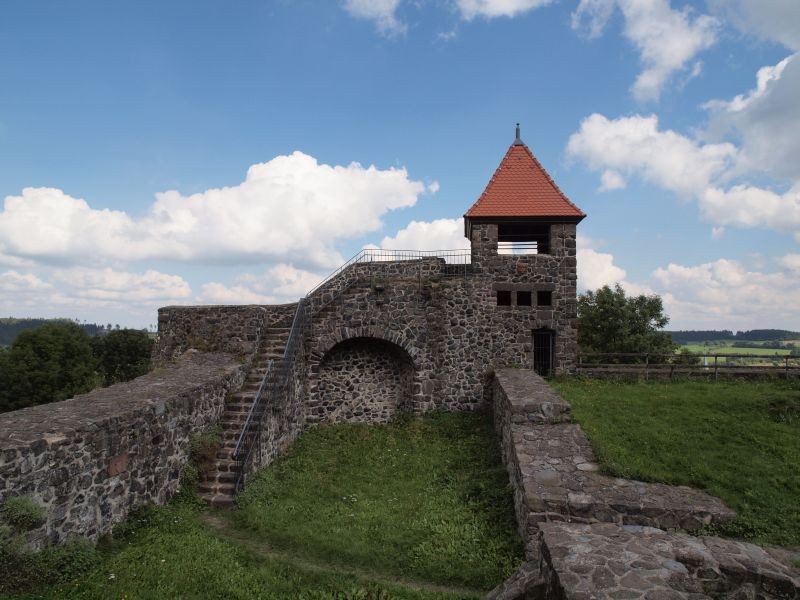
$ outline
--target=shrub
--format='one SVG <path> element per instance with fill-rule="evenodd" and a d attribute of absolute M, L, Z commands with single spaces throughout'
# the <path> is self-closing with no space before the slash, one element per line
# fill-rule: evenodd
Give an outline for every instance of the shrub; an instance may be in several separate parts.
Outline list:
<path fill-rule="evenodd" d="M 31 530 L 43 524 L 45 521 L 46 514 L 43 508 L 30 498 L 22 496 L 7 498 L 0 508 L 0 514 L 4 520 L 18 532 Z"/>
<path fill-rule="evenodd" d="M 191 437 L 189 447 L 189 455 L 190 461 L 200 468 L 214 460 L 218 451 L 222 445 L 222 433 L 220 427 L 217 425 L 201 433 L 196 434 Z"/>

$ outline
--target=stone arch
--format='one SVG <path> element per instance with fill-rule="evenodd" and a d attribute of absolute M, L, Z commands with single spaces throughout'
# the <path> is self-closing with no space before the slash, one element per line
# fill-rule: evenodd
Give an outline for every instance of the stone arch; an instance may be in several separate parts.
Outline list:
<path fill-rule="evenodd" d="M 408 350 L 399 344 L 381 337 L 367 336 L 348 336 L 329 347 L 322 355 L 313 372 L 313 386 L 306 409 L 308 422 L 386 422 L 398 412 L 412 410 L 414 393 L 420 388 L 414 361 Z"/>

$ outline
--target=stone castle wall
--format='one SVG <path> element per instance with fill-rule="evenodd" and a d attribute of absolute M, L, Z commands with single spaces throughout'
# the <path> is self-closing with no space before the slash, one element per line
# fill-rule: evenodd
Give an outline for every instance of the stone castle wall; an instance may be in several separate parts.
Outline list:
<path fill-rule="evenodd" d="M 223 352 L 246 358 L 250 357 L 256 350 L 261 339 L 262 333 L 266 328 L 284 326 L 290 323 L 297 304 L 271 306 L 244 305 L 240 306 L 171 306 L 160 308 L 158 312 L 158 339 L 153 351 L 153 364 L 162 365 L 179 356 L 188 349 L 195 349 L 206 352 Z"/>
<path fill-rule="evenodd" d="M 32 546 L 39 547 L 46 542 L 59 542 L 71 536 L 79 536 L 95 540 L 125 518 L 132 508 L 148 503 L 163 504 L 178 488 L 181 469 L 186 464 L 190 436 L 216 423 L 220 416 L 226 395 L 241 386 L 246 368 L 232 355 L 189 352 L 170 365 L 129 382 L 117 384 L 63 401 L 0 414 L 0 502 L 11 496 L 28 496 L 46 509 L 46 522 L 30 535 Z"/>

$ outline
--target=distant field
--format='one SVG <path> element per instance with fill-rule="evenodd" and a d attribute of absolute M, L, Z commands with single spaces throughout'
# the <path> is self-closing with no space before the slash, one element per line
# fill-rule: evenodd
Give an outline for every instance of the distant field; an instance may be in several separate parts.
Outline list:
<path fill-rule="evenodd" d="M 765 355 L 785 355 L 790 354 L 791 350 L 787 349 L 759 348 L 741 348 L 723 345 L 686 344 L 680 347 L 685 348 L 695 353 L 718 354 L 742 354 Z"/>

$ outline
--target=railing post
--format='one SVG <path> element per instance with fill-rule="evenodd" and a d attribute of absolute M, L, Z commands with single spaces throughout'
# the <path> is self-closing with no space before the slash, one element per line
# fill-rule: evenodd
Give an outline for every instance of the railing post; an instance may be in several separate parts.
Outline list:
<path fill-rule="evenodd" d="M 714 380 L 717 381 L 718 379 L 718 357 L 715 353 L 714 358 Z"/>
<path fill-rule="evenodd" d="M 788 381 L 789 375 L 789 355 L 784 356 L 785 366 L 785 377 Z"/>

